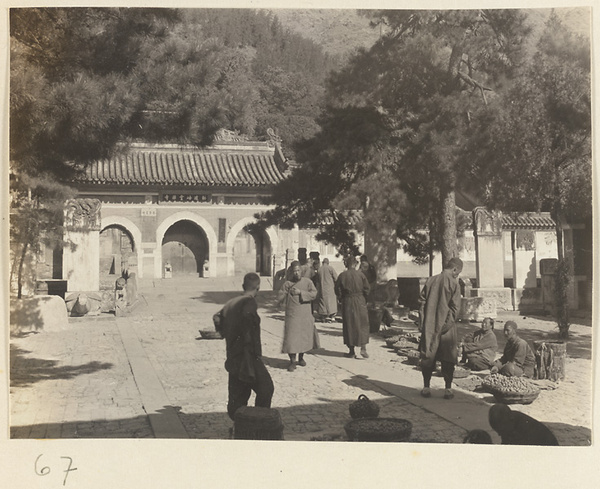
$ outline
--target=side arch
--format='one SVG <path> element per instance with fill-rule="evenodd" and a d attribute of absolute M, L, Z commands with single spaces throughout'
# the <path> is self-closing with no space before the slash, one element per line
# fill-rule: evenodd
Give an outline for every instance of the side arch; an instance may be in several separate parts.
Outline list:
<path fill-rule="evenodd" d="M 102 216 L 100 233 L 110 226 L 120 226 L 130 233 L 133 240 L 134 250 L 137 256 L 138 270 L 137 269 L 138 278 L 142 278 L 143 274 L 142 257 L 142 235 L 140 230 L 137 225 L 125 217 L 113 215 Z"/>
<path fill-rule="evenodd" d="M 247 225 L 255 223 L 256 219 L 253 217 L 248 216 L 240 219 L 231 227 L 227 236 L 226 241 L 227 266 L 228 276 L 234 276 L 234 262 L 233 258 L 235 242 L 238 233 Z M 273 226 L 269 226 L 265 231 L 270 240 L 271 251 L 271 255 L 277 255 L 278 251 L 278 240 L 279 238 L 277 232 Z"/>
<path fill-rule="evenodd" d="M 174 224 L 180 221 L 186 220 L 194 223 L 200 227 L 205 233 L 208 241 L 209 253 L 209 266 L 211 271 L 216 271 L 217 267 L 216 250 L 217 252 L 217 236 L 213 227 L 204 217 L 190 211 L 182 211 L 171 215 L 164 219 L 157 228 L 156 233 L 156 245 L 154 265 L 154 274 L 156 278 L 162 277 L 162 241 L 168 229 Z"/>

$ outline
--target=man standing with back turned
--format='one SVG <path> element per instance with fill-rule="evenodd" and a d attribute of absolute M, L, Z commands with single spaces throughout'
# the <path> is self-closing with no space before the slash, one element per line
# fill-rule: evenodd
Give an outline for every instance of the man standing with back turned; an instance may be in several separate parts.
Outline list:
<path fill-rule="evenodd" d="M 274 386 L 270 375 L 261 359 L 260 317 L 257 312 L 257 303 L 255 298 L 260 288 L 260 277 L 255 273 L 247 273 L 243 281 L 243 294 L 228 301 L 221 310 L 213 318 L 216 328 L 226 340 L 226 358 L 225 367 L 229 375 L 228 389 L 229 395 L 227 410 L 229 416 L 233 421 L 235 412 L 239 407 L 247 406 L 252 390 L 256 393 L 255 406 L 270 408 L 274 390 Z"/>
<path fill-rule="evenodd" d="M 456 321 L 460 307 L 461 297 L 460 287 L 457 279 L 463 268 L 463 262 L 456 257 L 449 260 L 442 272 L 428 279 L 420 295 L 420 326 L 421 336 L 419 347 L 424 387 L 421 392 L 422 397 L 431 397 L 430 381 L 438 359 L 441 363 L 441 368 L 445 383 L 444 399 L 452 399 L 454 395 L 451 389 L 453 379 L 454 369 L 458 359 L 458 346 Z"/>

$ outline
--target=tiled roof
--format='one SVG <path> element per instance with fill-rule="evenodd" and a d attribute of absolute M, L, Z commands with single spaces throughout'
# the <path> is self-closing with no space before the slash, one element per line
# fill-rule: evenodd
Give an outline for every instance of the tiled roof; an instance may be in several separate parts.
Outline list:
<path fill-rule="evenodd" d="M 535 230 L 555 230 L 555 223 L 548 212 L 528 212 L 520 214 L 516 213 L 502 213 L 502 228 L 507 231 L 520 229 Z M 463 211 L 461 212 L 465 219 L 465 224 L 467 228 L 472 228 L 472 213 Z"/>
<path fill-rule="evenodd" d="M 548 213 L 539 212 L 541 213 L 510 214 L 502 214 L 502 225 L 504 229 L 555 229 L 555 223 Z"/>
<path fill-rule="evenodd" d="M 84 172 L 76 178 L 75 182 L 79 183 L 101 185 L 143 185 L 184 186 L 259 187 L 271 186 L 278 183 L 284 178 L 287 167 L 279 147 L 272 147 L 266 143 L 254 142 L 255 143 L 223 144 L 204 149 L 174 145 L 154 145 L 132 144 L 125 153 L 109 159 L 95 161 L 85 168 Z"/>

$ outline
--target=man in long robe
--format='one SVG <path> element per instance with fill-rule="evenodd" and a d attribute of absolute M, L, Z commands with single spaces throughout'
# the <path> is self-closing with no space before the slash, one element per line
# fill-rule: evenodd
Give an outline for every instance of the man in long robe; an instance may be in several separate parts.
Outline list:
<path fill-rule="evenodd" d="M 421 392 L 422 397 L 431 397 L 430 382 L 437 361 L 440 361 L 445 384 L 444 398 L 453 399 L 452 385 L 454 369 L 458 359 L 458 347 L 456 322 L 461 300 L 460 286 L 457 279 L 463 268 L 463 262 L 458 258 L 451 258 L 441 273 L 428 279 L 420 295 L 420 326 L 421 336 L 419 346 L 424 387 Z"/>
<path fill-rule="evenodd" d="M 312 280 L 302 276 L 299 262 L 295 261 L 291 264 L 292 274 L 291 280 L 285 282 L 278 294 L 278 303 L 285 303 L 285 313 L 284 336 L 282 348 L 282 353 L 288 353 L 290 360 L 288 371 L 294 371 L 297 365 L 305 367 L 304 353 L 320 346 L 317 332 L 314 323 L 311 304 L 317 295 L 317 290 Z M 298 354 L 298 361 L 295 360 Z"/>
<path fill-rule="evenodd" d="M 534 373 L 535 355 L 525 340 L 519 337 L 517 333 L 517 324 L 513 321 L 506 321 L 504 328 L 504 333 L 507 338 L 507 340 L 502 357 L 496 362 L 490 371 L 492 373 L 499 373 L 506 376 L 512 376 L 519 377 L 523 376 L 532 378 Z"/>
<path fill-rule="evenodd" d="M 497 339 L 494 332 L 494 318 L 484 318 L 480 329 L 471 334 L 465 336 L 462 341 L 461 346 L 463 356 L 463 360 L 471 370 L 478 371 L 490 369 L 493 367 L 496 355 L 497 346 Z"/>
<path fill-rule="evenodd" d="M 228 301 L 223 307 L 213 318 L 216 328 L 226 340 L 226 355 L 225 368 L 229 374 L 228 390 L 229 396 L 227 410 L 229 417 L 233 420 L 236 409 L 247 405 L 252 391 L 256 393 L 255 406 L 270 408 L 274 389 L 272 379 L 261 358 L 262 354 L 260 328 L 260 318 L 257 312 L 257 303 L 255 298 L 260 288 L 260 277 L 255 273 L 247 273 L 243 281 L 243 294 Z"/>
<path fill-rule="evenodd" d="M 367 307 L 367 298 L 369 294 L 370 288 L 368 281 L 365 275 L 356 269 L 357 261 L 353 255 L 345 259 L 346 270 L 339 275 L 335 285 L 336 295 L 340 298 L 342 305 L 343 333 L 344 344 L 349 348 L 349 352 L 344 355 L 350 358 L 358 358 L 355 353 L 355 346 L 361 347 L 361 355 L 364 359 L 369 357 L 366 349 L 366 345 L 369 341 L 369 323 Z"/>
<path fill-rule="evenodd" d="M 316 280 L 316 284 L 318 292 L 315 309 L 320 318 L 328 322 L 331 322 L 337 312 L 337 297 L 335 291 L 335 283 L 338 276 L 336 271 L 329 264 L 329 258 L 324 258 L 322 263 L 318 270 Z"/>

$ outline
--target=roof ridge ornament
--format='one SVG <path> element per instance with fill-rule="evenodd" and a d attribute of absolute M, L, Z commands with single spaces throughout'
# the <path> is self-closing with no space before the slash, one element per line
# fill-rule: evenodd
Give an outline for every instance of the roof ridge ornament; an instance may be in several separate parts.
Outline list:
<path fill-rule="evenodd" d="M 224 129 L 226 128 L 222 128 L 217 130 L 214 136 L 214 141 L 227 141 L 234 142 L 247 141 L 249 140 L 248 136 L 240 134 L 239 131 L 235 131 Z"/>
<path fill-rule="evenodd" d="M 269 138 L 268 143 L 269 147 L 274 147 L 282 142 L 282 139 L 277 135 L 276 131 L 269 127 L 266 131 L 267 135 Z"/>

